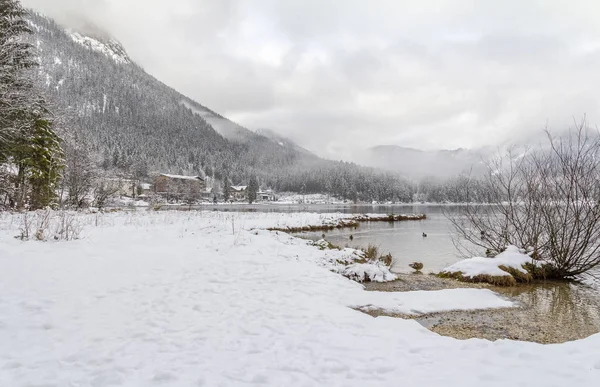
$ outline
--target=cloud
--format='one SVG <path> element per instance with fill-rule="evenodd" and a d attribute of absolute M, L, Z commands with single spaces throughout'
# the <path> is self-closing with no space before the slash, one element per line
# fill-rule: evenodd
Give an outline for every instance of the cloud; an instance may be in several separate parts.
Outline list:
<path fill-rule="evenodd" d="M 546 124 L 558 129 L 570 124 L 573 118 L 587 113 L 591 123 L 600 123 L 599 104 L 595 88 L 600 82 L 600 26 L 595 19 L 600 7 L 595 1 L 531 1 L 475 2 L 466 0 L 396 1 L 329 1 L 227 0 L 223 1 L 163 0 L 24 0 L 26 4 L 69 24 L 85 19 L 107 30 L 123 43 L 132 57 L 159 79 L 209 107 L 250 128 L 268 128 L 292 138 L 305 147 L 329 158 L 350 158 L 361 149 L 386 143 L 425 149 L 487 146 L 514 141 L 540 131 Z"/>

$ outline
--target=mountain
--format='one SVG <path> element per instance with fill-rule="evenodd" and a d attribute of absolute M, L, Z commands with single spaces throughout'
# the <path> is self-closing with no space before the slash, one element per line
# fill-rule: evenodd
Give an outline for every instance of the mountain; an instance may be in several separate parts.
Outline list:
<path fill-rule="evenodd" d="M 405 176 L 412 178 L 419 178 L 427 176 L 440 177 L 454 176 L 463 173 L 468 173 L 479 174 L 485 170 L 485 165 L 484 161 L 487 160 L 489 153 L 484 150 L 468 150 L 464 149 L 448 150 L 425 151 L 393 145 L 383 145 L 370 148 L 364 152 L 360 161 L 363 164 L 373 167 L 401 173 Z"/>
<path fill-rule="evenodd" d="M 349 163 L 324 160 L 293 143 L 269 131 L 254 132 L 228 119 L 166 85 L 147 73 L 129 57 L 121 44 L 98 28 L 85 32 L 65 29 L 43 15 L 31 13 L 29 21 L 33 31 L 32 41 L 39 54 L 39 84 L 55 107 L 63 124 L 69 131 L 68 141 L 83 147 L 94 157 L 101 168 L 116 173 L 150 177 L 158 173 L 206 175 L 220 179 L 227 175 L 234 184 L 244 184 L 253 176 L 257 176 L 261 184 L 278 190 L 311 193 L 320 192 L 357 200 L 396 200 L 409 201 L 411 197 L 411 184 L 397 175 Z"/>
<path fill-rule="evenodd" d="M 273 131 L 269 129 L 263 129 L 259 129 L 255 132 L 262 136 L 266 137 L 275 142 L 280 146 L 285 148 L 292 149 L 302 154 L 311 156 L 312 157 L 316 157 L 313 153 L 306 149 L 300 146 L 292 140 L 286 137 L 277 134 Z"/>

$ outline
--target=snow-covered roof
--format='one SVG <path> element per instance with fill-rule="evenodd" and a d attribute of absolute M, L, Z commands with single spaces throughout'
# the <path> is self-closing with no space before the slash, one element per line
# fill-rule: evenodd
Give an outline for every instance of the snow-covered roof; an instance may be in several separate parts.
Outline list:
<path fill-rule="evenodd" d="M 198 176 L 188 176 L 182 175 L 164 174 L 159 175 L 162 176 L 167 177 L 172 179 L 191 180 L 204 180 L 202 177 Z"/>
<path fill-rule="evenodd" d="M 142 189 L 146 190 L 150 190 L 152 186 L 150 183 L 142 183 L 140 184 Z"/>
<path fill-rule="evenodd" d="M 236 191 L 245 191 L 247 188 L 247 186 L 245 185 L 241 186 L 231 186 L 232 189 Z"/>

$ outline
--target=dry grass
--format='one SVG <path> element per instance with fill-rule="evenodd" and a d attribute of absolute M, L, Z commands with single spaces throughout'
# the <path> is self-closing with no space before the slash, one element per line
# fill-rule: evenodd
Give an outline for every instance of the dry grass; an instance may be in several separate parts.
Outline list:
<path fill-rule="evenodd" d="M 383 255 L 378 259 L 381 261 L 387 266 L 389 267 L 392 265 L 393 259 L 391 253 L 387 253 L 389 254 Z"/>
<path fill-rule="evenodd" d="M 281 228 L 268 228 L 269 231 L 278 231 L 291 233 L 306 232 L 327 231 L 335 229 L 339 229 L 349 227 L 357 228 L 359 224 L 357 220 L 342 220 L 335 224 L 328 224 L 324 225 L 295 227 Z"/>
<path fill-rule="evenodd" d="M 420 262 L 414 262 L 408 265 L 408 266 L 412 268 L 416 271 L 418 272 L 422 270 L 424 266 L 424 264 Z"/>
<path fill-rule="evenodd" d="M 455 279 L 462 282 L 475 283 L 486 283 L 491 284 L 497 286 L 517 286 L 517 280 L 513 276 L 508 274 L 504 276 L 479 275 L 472 277 L 464 276 L 462 272 L 442 272 L 437 275 L 438 277 L 443 278 L 450 278 Z"/>
<path fill-rule="evenodd" d="M 511 267 L 507 267 L 503 265 L 500 265 L 499 268 L 513 276 L 518 283 L 528 283 L 532 282 L 534 278 L 533 278 L 532 274 L 528 272 L 524 272 L 517 269 Z"/>
<path fill-rule="evenodd" d="M 358 221 L 379 222 L 390 222 L 403 221 L 420 220 L 424 220 L 427 218 L 425 214 L 409 215 L 399 215 L 390 214 L 374 217 L 368 217 L 364 215 L 360 215 L 354 218 Z"/>
<path fill-rule="evenodd" d="M 363 252 L 363 259 L 358 262 L 360 263 L 364 263 L 376 261 L 379 261 L 383 263 L 387 266 L 390 267 L 393 261 L 393 256 L 389 253 L 384 255 L 380 255 L 378 246 L 373 245 L 369 244 L 367 248 L 363 248 L 359 249 Z"/>
<path fill-rule="evenodd" d="M 462 282 L 479 283 L 486 283 L 497 286 L 515 286 L 521 283 L 531 283 L 536 279 L 540 279 L 545 272 L 544 268 L 537 267 L 534 265 L 528 263 L 522 266 L 526 271 L 519 270 L 515 268 L 501 265 L 497 267 L 508 274 L 502 276 L 480 275 L 472 277 L 466 276 L 461 272 L 454 272 L 450 273 L 446 272 L 442 272 L 436 275 L 441 278 L 452 278 Z"/>
<path fill-rule="evenodd" d="M 392 222 L 400 221 L 421 220 L 426 219 L 426 215 L 422 214 L 416 215 L 384 215 L 380 217 L 369 217 L 365 215 L 358 215 L 348 219 L 344 219 L 335 224 L 320 225 L 314 226 L 293 227 L 285 228 L 269 228 L 268 231 L 278 231 L 294 233 L 303 232 L 308 232 L 325 231 L 350 227 L 353 228 L 357 228 L 361 222 L 379 222 L 383 221 Z"/>
<path fill-rule="evenodd" d="M 377 246 L 370 244 L 369 244 L 367 248 L 361 250 L 364 252 L 364 257 L 365 259 L 370 261 L 372 260 L 376 260 L 379 256 L 379 250 Z"/>

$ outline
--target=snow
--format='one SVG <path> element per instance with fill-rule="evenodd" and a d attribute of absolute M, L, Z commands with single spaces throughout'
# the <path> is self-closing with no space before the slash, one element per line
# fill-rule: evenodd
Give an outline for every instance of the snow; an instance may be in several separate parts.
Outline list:
<path fill-rule="evenodd" d="M 231 186 L 231 188 L 235 191 L 239 192 L 244 191 L 248 188 L 247 187 L 246 185 L 242 185 L 240 186 Z"/>
<path fill-rule="evenodd" d="M 448 289 L 436 291 L 387 292 L 362 292 L 360 296 L 356 298 L 357 302 L 355 307 L 365 311 L 378 310 L 382 310 L 387 312 L 408 315 L 417 315 L 443 311 L 462 310 L 513 307 L 514 303 L 508 300 L 500 298 L 493 291 L 486 289 L 462 289 Z"/>
<path fill-rule="evenodd" d="M 108 44 L 91 37 L 82 35 L 78 32 L 72 31 L 68 31 L 71 38 L 76 42 L 93 51 L 101 53 L 110 58 L 118 64 L 127 64 L 131 62 L 130 60 L 121 48 L 116 51 L 115 46 L 119 46 L 119 43 L 112 41 Z"/>
<path fill-rule="evenodd" d="M 384 317 L 374 318 L 352 308 L 375 308 L 415 314 L 444 310 L 510 306 L 509 302 L 484 289 L 463 289 L 428 292 L 390 293 L 366 292 L 361 285 L 321 267 L 328 253 L 287 234 L 261 230 L 278 222 L 289 227 L 334 219 L 336 215 L 248 213 L 135 211 L 106 214 L 77 215 L 84 226 L 81 239 L 67 242 L 23 242 L 12 237 L 18 233 L 20 215 L 0 214 L 0 386 L 246 386 L 251 385 L 274 386 L 509 386 L 596 386 L 600 376 L 600 335 L 565 344 L 547 345 L 501 340 L 494 342 L 476 339 L 462 341 L 434 334 L 412 320 Z"/>
<path fill-rule="evenodd" d="M 523 253 L 515 246 L 508 246 L 506 250 L 493 258 L 481 257 L 474 257 L 460 261 L 444 269 L 442 272 L 451 273 L 461 272 L 466 277 L 474 277 L 479 275 L 502 276 L 510 276 L 510 274 L 498 267 L 503 266 L 513 268 L 527 274 L 527 272 L 522 265 L 533 262 L 532 258 L 528 255 Z"/>
<path fill-rule="evenodd" d="M 182 175 L 166 174 L 162 174 L 159 176 L 163 176 L 174 179 L 191 180 L 203 180 L 202 177 L 198 176 L 190 176 Z"/>
<path fill-rule="evenodd" d="M 368 263 L 356 263 L 348 266 L 339 272 L 346 277 L 359 282 L 362 282 L 367 279 L 373 282 L 389 282 L 397 279 L 396 275 L 390 272 L 389 268 L 381 263 L 374 264 Z"/>
<path fill-rule="evenodd" d="M 308 194 L 306 195 L 295 193 L 286 192 L 288 193 L 282 193 L 278 195 L 278 203 L 287 204 L 296 204 L 300 203 L 309 204 L 335 204 L 344 203 L 344 201 L 336 198 L 332 196 L 325 194 Z"/>
<path fill-rule="evenodd" d="M 148 201 L 138 199 L 134 199 L 129 197 L 123 196 L 118 197 L 113 197 L 108 199 L 107 205 L 114 207 L 147 207 L 150 205 Z"/>

